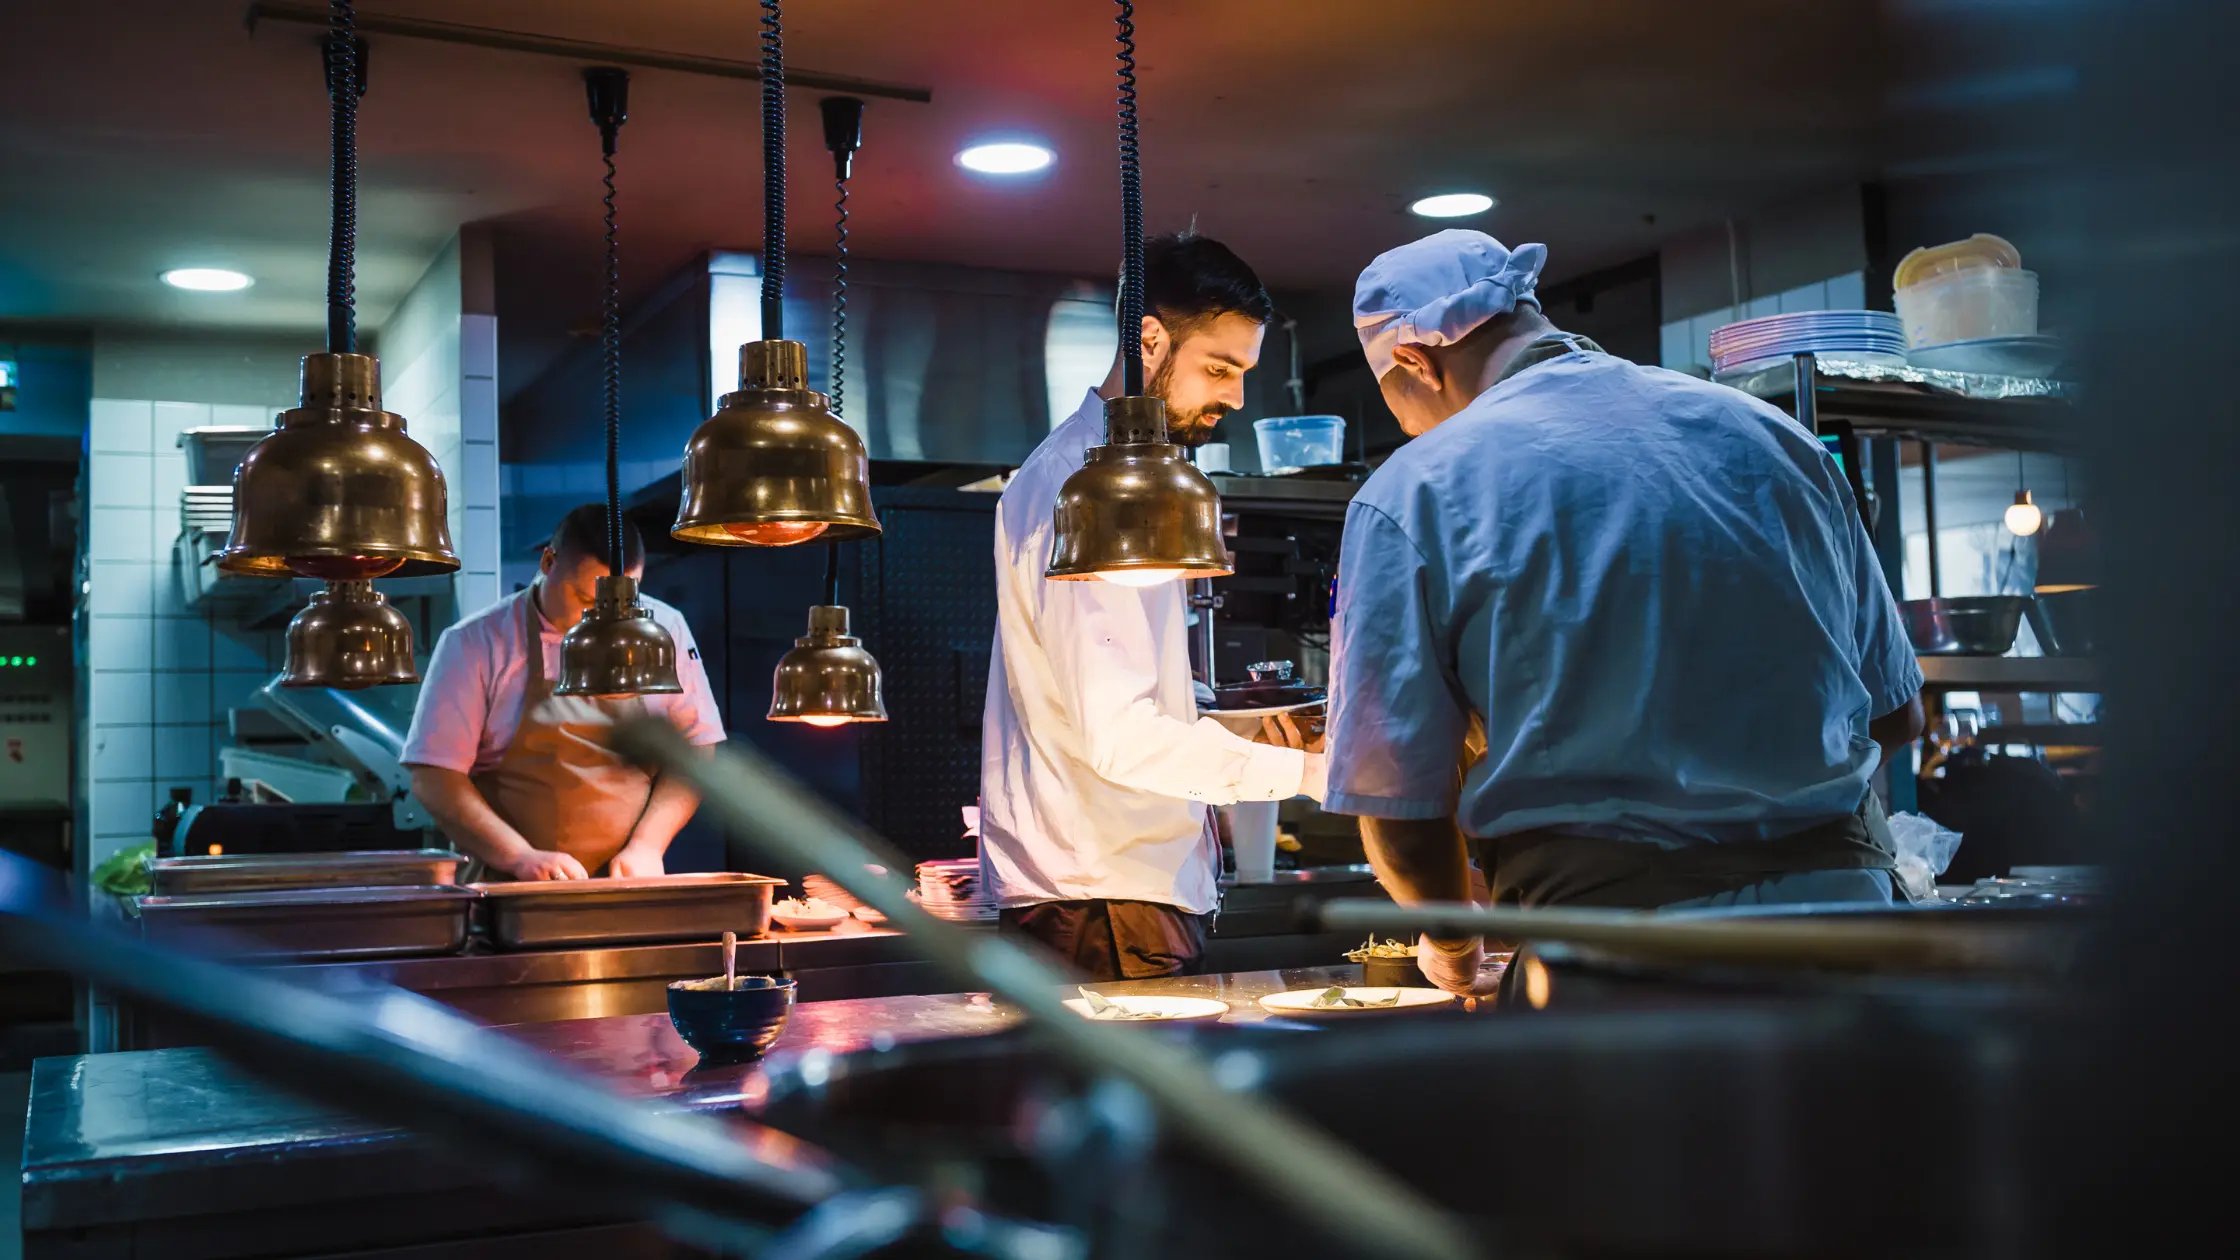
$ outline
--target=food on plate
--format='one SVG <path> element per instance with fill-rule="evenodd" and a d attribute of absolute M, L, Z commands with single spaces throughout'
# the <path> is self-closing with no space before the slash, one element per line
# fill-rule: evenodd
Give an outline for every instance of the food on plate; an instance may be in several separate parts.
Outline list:
<path fill-rule="evenodd" d="M 1097 993 L 1084 986 L 1079 986 L 1078 991 L 1088 1006 L 1090 1018 L 1104 1020 L 1148 1020 L 1160 1018 L 1156 1012 L 1131 1008 Z"/>
<path fill-rule="evenodd" d="M 1310 1004 L 1318 1009 L 1391 1007 L 1399 1005 L 1401 990 L 1396 988 L 1389 991 L 1387 996 L 1381 998 L 1355 997 L 1354 992 L 1366 993 L 1370 990 L 1349 990 L 1342 986 L 1333 986 L 1319 993 Z"/>
<path fill-rule="evenodd" d="M 1372 958 L 1412 958 L 1416 955 L 1413 947 L 1400 941 L 1389 939 L 1380 942 L 1372 935 L 1363 945 L 1347 951 L 1344 956 L 1348 961 L 1358 963 L 1365 962 Z"/>

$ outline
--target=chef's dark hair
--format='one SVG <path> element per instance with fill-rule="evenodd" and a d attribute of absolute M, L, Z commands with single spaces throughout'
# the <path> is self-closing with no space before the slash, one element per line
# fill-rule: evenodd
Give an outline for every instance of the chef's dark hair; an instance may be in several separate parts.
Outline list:
<path fill-rule="evenodd" d="M 1258 276 L 1237 254 L 1219 241 L 1189 231 L 1149 236 L 1144 241 L 1145 310 L 1158 318 L 1178 341 L 1193 327 L 1227 313 L 1241 314 L 1265 325 L 1274 316 L 1274 303 Z"/>
<path fill-rule="evenodd" d="M 562 557 L 592 556 L 601 563 L 613 567 L 608 552 L 608 527 L 607 506 L 602 503 L 587 503 L 571 509 L 560 521 L 547 545 L 549 550 Z M 635 568 L 644 561 L 645 549 L 642 533 L 626 516 L 622 523 L 624 570 Z"/>

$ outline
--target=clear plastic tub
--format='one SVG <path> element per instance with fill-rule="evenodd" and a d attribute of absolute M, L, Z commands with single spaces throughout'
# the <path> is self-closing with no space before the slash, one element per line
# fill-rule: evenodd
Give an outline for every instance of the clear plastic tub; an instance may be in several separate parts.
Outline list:
<path fill-rule="evenodd" d="M 2038 278 L 2036 272 L 2015 268 L 1978 266 L 1930 277 L 1893 293 L 1896 310 L 1904 326 L 1908 347 L 1917 349 L 1979 339 L 2035 336 L 2038 331 Z"/>
<path fill-rule="evenodd" d="M 1305 468 L 1343 463 L 1345 420 L 1341 417 L 1330 415 L 1265 418 L 1254 422 L 1263 474 L 1274 475 L 1298 472 Z"/>

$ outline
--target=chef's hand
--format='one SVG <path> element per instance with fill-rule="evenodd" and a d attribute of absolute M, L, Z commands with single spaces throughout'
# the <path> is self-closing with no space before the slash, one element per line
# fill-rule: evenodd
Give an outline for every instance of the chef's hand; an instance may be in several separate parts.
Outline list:
<path fill-rule="evenodd" d="M 1435 987 L 1457 996 L 1468 997 L 1474 995 L 1480 969 L 1486 957 L 1482 939 L 1474 937 L 1462 943 L 1441 943 L 1427 936 L 1420 936 L 1416 953 L 1419 972 Z"/>
<path fill-rule="evenodd" d="M 577 859 L 565 853 L 530 850 L 527 855 L 508 866 L 507 872 L 519 881 L 581 880 L 589 877 L 588 872 Z"/>
<path fill-rule="evenodd" d="M 612 878 L 636 878 L 658 876 L 665 874 L 663 854 L 659 850 L 632 844 L 626 846 L 610 861 L 608 874 Z"/>
<path fill-rule="evenodd" d="M 1323 752 L 1326 745 L 1326 736 L 1322 729 L 1304 727 L 1293 713 L 1286 712 L 1263 716 L 1261 733 L 1257 742 L 1315 753 Z"/>

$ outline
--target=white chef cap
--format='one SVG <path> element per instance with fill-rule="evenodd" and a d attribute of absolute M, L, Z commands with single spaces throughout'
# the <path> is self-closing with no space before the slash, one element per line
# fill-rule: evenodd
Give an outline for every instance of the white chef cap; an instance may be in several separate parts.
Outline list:
<path fill-rule="evenodd" d="M 1483 324 L 1523 303 L 1539 306 L 1533 291 L 1547 255 L 1544 244 L 1524 244 L 1513 251 L 1484 232 L 1449 228 L 1378 255 L 1359 276 L 1354 299 L 1354 321 L 1368 362 L 1379 379 L 1394 366 L 1393 348 L 1399 344 L 1442 345 L 1456 343 Z"/>

